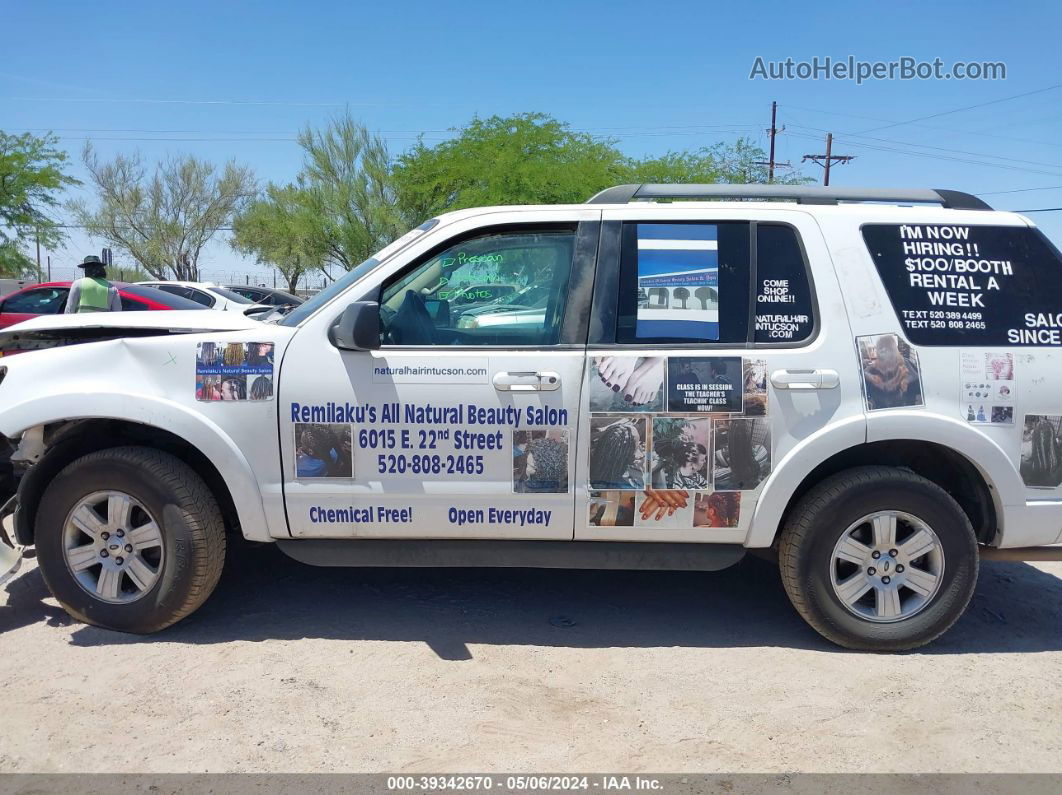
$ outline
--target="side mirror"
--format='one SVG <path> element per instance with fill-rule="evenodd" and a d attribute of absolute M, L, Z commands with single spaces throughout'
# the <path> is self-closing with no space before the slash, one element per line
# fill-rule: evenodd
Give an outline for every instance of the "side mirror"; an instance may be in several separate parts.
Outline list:
<path fill-rule="evenodd" d="M 343 350 L 374 350 L 380 348 L 380 307 L 376 301 L 361 301 L 350 304 L 339 317 L 329 330 L 329 340 L 336 347 Z"/>

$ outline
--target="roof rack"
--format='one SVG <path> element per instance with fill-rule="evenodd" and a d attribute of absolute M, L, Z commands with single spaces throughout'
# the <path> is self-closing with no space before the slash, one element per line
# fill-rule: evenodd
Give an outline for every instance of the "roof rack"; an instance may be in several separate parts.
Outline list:
<path fill-rule="evenodd" d="M 947 209 L 991 210 L 990 206 L 978 197 L 963 192 L 941 189 L 907 189 L 830 187 L 797 185 L 730 184 L 630 184 L 616 186 L 603 190 L 588 200 L 590 204 L 624 204 L 641 199 L 753 199 L 760 200 L 783 199 L 795 201 L 800 204 L 833 205 L 844 202 L 921 203 L 936 203 Z"/>

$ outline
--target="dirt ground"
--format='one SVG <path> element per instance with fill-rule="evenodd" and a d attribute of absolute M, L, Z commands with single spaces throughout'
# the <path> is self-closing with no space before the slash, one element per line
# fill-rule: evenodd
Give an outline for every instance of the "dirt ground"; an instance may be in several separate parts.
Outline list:
<path fill-rule="evenodd" d="M 800 772 L 1060 772 L 1062 765 L 1062 564 L 986 564 L 968 614 L 941 640 L 920 652 L 897 655 L 848 654 L 819 639 L 790 608 L 772 565 L 753 559 L 716 574 L 467 570 L 376 570 L 316 569 L 293 562 L 271 547 L 242 546 L 234 551 L 218 591 L 198 613 L 157 637 L 126 636 L 73 623 L 51 599 L 32 561 L 0 594 L 0 772 L 227 772 L 231 771 L 546 772 Z"/>

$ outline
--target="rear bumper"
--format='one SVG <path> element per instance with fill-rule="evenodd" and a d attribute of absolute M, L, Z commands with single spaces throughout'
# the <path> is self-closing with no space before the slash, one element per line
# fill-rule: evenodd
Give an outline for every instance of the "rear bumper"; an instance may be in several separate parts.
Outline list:
<path fill-rule="evenodd" d="M 16 503 L 16 499 L 12 496 L 0 509 L 0 585 L 4 584 L 17 573 L 21 565 L 23 548 L 15 542 L 13 528 L 13 515 Z"/>

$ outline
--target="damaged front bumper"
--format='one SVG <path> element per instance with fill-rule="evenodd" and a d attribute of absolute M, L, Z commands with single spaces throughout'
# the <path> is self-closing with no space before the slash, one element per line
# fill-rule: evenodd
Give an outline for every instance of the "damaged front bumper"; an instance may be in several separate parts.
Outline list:
<path fill-rule="evenodd" d="M 23 557 L 23 547 L 17 544 L 13 530 L 13 516 L 17 503 L 17 497 L 11 497 L 0 509 L 0 587 L 16 574 L 20 568 Z"/>

